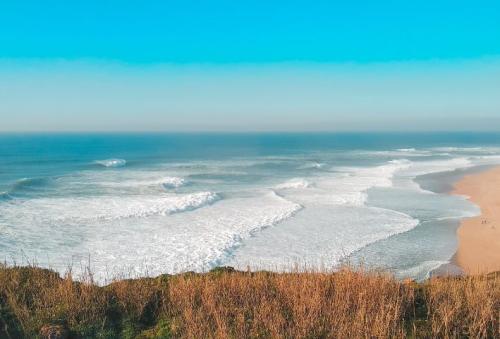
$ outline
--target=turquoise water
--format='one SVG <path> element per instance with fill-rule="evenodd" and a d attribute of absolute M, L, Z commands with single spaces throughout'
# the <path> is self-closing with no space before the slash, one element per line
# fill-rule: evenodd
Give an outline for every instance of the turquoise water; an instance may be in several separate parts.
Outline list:
<path fill-rule="evenodd" d="M 478 214 L 479 209 L 463 198 L 439 193 L 440 179 L 435 179 L 436 193 L 427 182 L 425 189 L 419 186 L 417 177 L 430 174 L 442 179 L 449 172 L 500 163 L 500 134 L 442 133 L 414 134 L 383 133 L 373 134 L 289 134 L 0 134 L 0 257 L 9 262 L 35 261 L 39 264 L 63 271 L 72 264 L 75 271 L 89 262 L 98 279 L 103 280 L 120 274 L 151 275 L 191 270 L 203 271 L 218 265 L 231 265 L 242 268 L 288 269 L 297 264 L 331 269 L 343 261 L 359 262 L 391 270 L 401 277 L 423 278 L 432 270 L 450 259 L 456 248 L 455 229 L 459 218 Z"/>

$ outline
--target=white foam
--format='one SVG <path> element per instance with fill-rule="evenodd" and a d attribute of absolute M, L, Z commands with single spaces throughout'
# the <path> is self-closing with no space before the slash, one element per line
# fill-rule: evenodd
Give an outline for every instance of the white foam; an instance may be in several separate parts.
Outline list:
<path fill-rule="evenodd" d="M 433 147 L 435 148 L 431 148 L 431 150 L 441 152 L 473 152 L 482 151 L 486 149 L 487 148 L 479 147 Z"/>
<path fill-rule="evenodd" d="M 122 167 L 126 165 L 126 160 L 122 159 L 116 159 L 112 158 L 114 159 L 96 160 L 95 163 L 101 165 L 105 167 Z"/>
<path fill-rule="evenodd" d="M 420 175 L 443 172 L 452 171 L 458 169 L 471 167 L 475 164 L 468 158 L 464 157 L 451 158 L 453 159 L 437 160 L 427 161 L 413 162 L 411 166 L 404 170 L 401 174 L 402 175 L 410 177 L 415 177 Z"/>
<path fill-rule="evenodd" d="M 95 261 L 96 272 L 102 273 L 112 267 L 120 273 L 124 267 L 138 269 L 145 274 L 174 273 L 187 270 L 201 271 L 219 264 L 227 264 L 233 253 L 244 253 L 249 261 L 268 260 L 275 265 L 282 259 L 305 258 L 312 261 L 323 258 L 328 264 L 336 263 L 346 255 L 376 241 L 411 229 L 420 222 L 411 216 L 391 210 L 366 206 L 367 194 L 371 188 L 400 188 L 399 181 L 419 175 L 469 166 L 475 162 L 466 157 L 427 161 L 412 157 L 425 152 L 399 149 L 390 158 L 407 157 L 415 161 L 403 159 L 389 161 L 379 166 L 367 167 L 336 167 L 331 171 L 309 171 L 315 176 L 303 177 L 306 171 L 299 171 L 304 162 L 311 168 L 317 168 L 318 163 L 308 164 L 305 158 L 298 159 L 290 166 L 289 160 L 285 161 L 286 170 L 276 171 L 275 167 L 261 165 L 272 160 L 203 162 L 194 161 L 183 166 L 152 166 L 142 170 L 132 168 L 81 171 L 54 180 L 58 190 L 52 195 L 24 200 L 3 201 L 0 205 L 0 245 L 4 257 L 22 249 L 28 257 L 40 259 L 49 256 L 65 268 L 73 255 L 86 260 L 89 253 Z M 236 183 L 233 173 L 257 174 Z M 194 184 L 175 191 L 184 184 L 187 177 Z M 278 195 L 267 188 L 277 184 Z M 374 161 L 374 156 L 360 159 L 364 162 Z M 224 192 L 223 199 L 211 190 Z M 329 163 L 336 163 L 325 154 L 321 159 L 327 158 Z M 259 246 L 252 246 L 256 238 L 260 240 Z M 180 193 L 191 189 L 199 190 L 191 193 Z"/>
<path fill-rule="evenodd" d="M 264 228 L 272 226 L 289 218 L 301 209 L 300 205 L 291 202 L 278 196 L 272 191 L 261 196 L 250 198 L 238 198 L 225 200 L 206 209 L 199 209 L 188 215 L 174 215 L 161 221 L 160 226 L 154 226 L 149 232 L 142 232 L 138 230 L 134 242 L 130 245 L 130 237 L 120 233 L 103 237 L 103 241 L 91 243 L 99 252 L 99 256 L 105 262 L 112 260 L 131 267 L 141 267 L 140 259 L 150 263 L 148 273 L 152 275 L 166 272 L 173 273 L 190 270 L 199 271 L 207 270 L 224 262 L 225 258 L 229 255 L 232 249 L 240 245 L 243 241 Z M 126 251 L 115 246 L 121 243 L 122 238 L 129 243 Z"/>
<path fill-rule="evenodd" d="M 167 188 L 177 188 L 185 184 L 185 180 L 183 178 L 175 177 L 166 177 L 168 178 L 163 178 L 162 183 L 163 187 Z"/>
<path fill-rule="evenodd" d="M 300 166 L 299 169 L 319 169 L 324 167 L 324 164 L 322 163 L 317 162 L 313 162 L 311 163 L 305 164 Z"/>
<path fill-rule="evenodd" d="M 347 176 L 332 177 L 317 182 L 317 186 L 322 188 L 328 191 L 328 195 L 327 200 L 335 204 L 348 204 L 360 206 L 365 203 L 367 196 L 366 191 L 371 188 L 380 187 L 391 187 L 393 184 L 392 179 L 396 173 L 411 166 L 411 161 L 405 159 L 395 160 L 390 161 L 384 165 L 374 167 L 362 168 L 339 168 L 348 174 Z"/>
<path fill-rule="evenodd" d="M 397 278 L 407 278 L 416 279 L 417 281 L 421 281 L 429 278 L 431 272 L 443 265 L 449 263 L 449 261 L 430 260 L 422 262 L 415 266 L 410 267 L 406 269 L 401 270 L 397 272 Z"/>
<path fill-rule="evenodd" d="M 427 150 L 411 148 L 403 148 L 399 149 L 390 150 L 368 151 L 356 151 L 355 154 L 382 157 L 386 157 L 384 158 L 391 157 L 429 157 L 433 155 L 432 151 Z"/>
<path fill-rule="evenodd" d="M 11 249 L 12 257 L 20 250 L 27 257 L 42 260 L 50 256 L 50 264 L 63 271 L 68 263 L 88 260 L 89 255 L 98 280 L 102 282 L 106 276 L 106 272 L 112 275 L 119 273 L 136 273 L 142 275 L 157 275 L 163 273 L 174 273 L 190 270 L 201 271 L 212 268 L 222 262 L 234 247 L 264 228 L 272 226 L 294 215 L 302 207 L 277 195 L 272 191 L 252 197 L 221 200 L 215 204 L 186 213 L 169 214 L 165 212 L 205 203 L 210 195 L 198 195 L 196 201 L 193 195 L 189 195 L 189 200 L 177 202 L 175 206 L 169 201 L 166 208 L 159 200 L 151 205 L 146 199 L 132 202 L 123 198 L 117 201 L 98 199 L 94 202 L 83 200 L 44 200 L 38 199 L 34 202 L 25 201 L 16 208 L 13 204 L 6 208 L 0 207 L 0 229 L 3 224 L 16 221 L 17 228 L 9 233 L 2 233 L 3 239 L 9 241 L 16 240 L 16 247 Z M 57 213 L 65 213 L 65 218 L 57 218 Z M 44 211 L 45 218 L 40 216 L 39 210 Z M 89 218 L 95 218 L 90 223 Z M 132 216 L 136 218 L 122 218 Z"/>
<path fill-rule="evenodd" d="M 361 206 L 365 204 L 367 197 L 366 191 L 375 187 L 391 187 L 393 178 L 395 174 L 404 169 L 408 168 L 411 164 L 410 160 L 403 159 L 390 161 L 383 165 L 372 167 L 351 167 L 333 168 L 337 171 L 341 171 L 341 173 L 325 175 L 320 177 L 315 177 L 314 185 L 311 185 L 305 178 L 295 178 L 276 186 L 285 196 L 305 205 L 318 202 L 333 205 L 348 205 Z M 294 192 L 287 193 L 287 189 Z"/>
<path fill-rule="evenodd" d="M 212 203 L 220 199 L 217 194 L 210 192 L 199 192 L 194 194 L 150 196 L 125 196 L 121 197 L 109 196 L 54 198 L 42 198 L 26 200 L 18 200 L 0 208 L 0 214 L 11 220 L 22 219 L 45 223 L 61 222 L 80 223 L 101 220 L 115 220 L 127 218 L 142 218 L 155 215 L 166 215 L 196 209 Z"/>
<path fill-rule="evenodd" d="M 381 208 L 366 206 L 367 190 L 376 187 L 392 187 L 394 176 L 400 171 L 411 167 L 412 162 L 404 159 L 387 162 L 383 165 L 372 167 L 352 167 L 336 168 L 340 173 L 315 177 L 315 185 L 305 188 L 303 184 L 304 179 L 294 179 L 281 185 L 288 188 L 279 191 L 283 196 L 304 206 L 304 210 L 296 216 L 283 222 L 279 227 L 268 230 L 246 241 L 243 247 L 237 249 L 229 264 L 244 268 L 249 264 L 252 268 L 277 269 L 286 269 L 292 263 L 304 262 L 315 267 L 325 266 L 330 267 L 340 262 L 342 258 L 372 243 L 412 229 L 419 224 L 419 220 L 401 212 Z"/>
<path fill-rule="evenodd" d="M 500 163 L 500 155 L 483 155 L 485 156 L 480 156 L 472 157 L 474 164 L 481 165 L 496 165 Z"/>
<path fill-rule="evenodd" d="M 498 155 L 500 151 L 500 147 L 488 146 L 483 147 L 445 147 L 429 148 L 430 151 L 437 155 L 442 155 L 447 153 L 435 153 L 438 152 L 447 152 L 448 154 L 452 154 L 456 156 L 462 155 L 463 156 L 470 156 L 493 155 Z"/>
<path fill-rule="evenodd" d="M 281 184 L 275 186 L 275 188 L 279 190 L 288 189 L 294 189 L 307 188 L 311 186 L 311 184 L 306 180 L 302 178 L 295 178 L 287 181 Z"/>
<path fill-rule="evenodd" d="M 185 179 L 178 177 L 162 177 L 158 178 L 154 178 L 136 179 L 116 181 L 98 181 L 94 182 L 94 184 L 108 187 L 127 188 L 155 186 L 161 186 L 167 189 L 178 188 L 185 184 Z"/>
<path fill-rule="evenodd" d="M 155 195 L 172 191 L 181 187 L 186 184 L 187 180 L 180 176 L 174 175 L 164 170 L 153 169 L 147 170 L 115 169 L 111 167 L 104 171 L 100 170 L 89 170 L 73 173 L 69 175 L 58 177 L 54 182 L 58 190 L 68 195 L 82 195 L 93 196 L 106 194 L 118 196 L 129 195 Z"/>
<path fill-rule="evenodd" d="M 340 263 L 342 259 L 368 245 L 399 233 L 407 232 L 415 227 L 419 221 L 403 213 L 385 209 L 363 206 L 348 206 L 344 205 L 330 206 L 323 204 L 317 203 L 313 205 L 306 205 L 303 211 L 293 218 L 287 220 L 278 227 L 267 230 L 246 241 L 244 245 L 236 251 L 229 264 L 244 269 L 249 266 L 253 269 L 291 269 L 291 264 L 306 263 L 308 267 L 326 267 L 331 268 Z M 315 222 L 310 222 L 313 218 Z"/>

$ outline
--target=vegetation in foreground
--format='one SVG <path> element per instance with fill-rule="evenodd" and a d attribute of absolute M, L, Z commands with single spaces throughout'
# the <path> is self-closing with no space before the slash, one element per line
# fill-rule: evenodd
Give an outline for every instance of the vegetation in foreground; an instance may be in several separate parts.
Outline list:
<path fill-rule="evenodd" d="M 434 278 L 422 283 L 399 281 L 387 274 L 346 268 L 336 273 L 301 273 L 239 272 L 229 268 L 219 268 L 204 274 L 187 273 L 178 275 L 116 281 L 106 286 L 97 286 L 90 278 L 80 282 L 74 281 L 69 274 L 63 278 L 53 271 L 34 267 L 12 267 L 0 266 L 0 338 L 233 338 L 387 338 L 400 337 L 423 338 L 431 337 L 448 338 L 499 338 L 500 286 L 500 274 L 454 278 Z"/>

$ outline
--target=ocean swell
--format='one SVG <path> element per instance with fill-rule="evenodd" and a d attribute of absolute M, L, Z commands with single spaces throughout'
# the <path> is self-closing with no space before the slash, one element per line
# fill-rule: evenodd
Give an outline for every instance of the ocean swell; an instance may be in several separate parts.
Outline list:
<path fill-rule="evenodd" d="M 36 187 L 41 186 L 45 184 L 47 180 L 46 178 L 23 178 L 18 180 L 14 183 L 12 187 L 12 191 L 19 190 L 26 188 Z"/>

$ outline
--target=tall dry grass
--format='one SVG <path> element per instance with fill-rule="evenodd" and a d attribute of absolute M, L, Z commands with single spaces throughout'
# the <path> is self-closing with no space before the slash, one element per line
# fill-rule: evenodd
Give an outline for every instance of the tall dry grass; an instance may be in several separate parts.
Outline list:
<path fill-rule="evenodd" d="M 334 336 L 343 338 L 370 337 L 404 337 L 404 318 L 412 302 L 412 290 L 406 286 L 383 274 L 366 274 L 354 272 L 350 270 L 343 270 L 335 274 L 307 273 L 273 274 L 263 272 L 252 274 L 229 274 L 175 277 L 171 282 L 169 297 L 171 301 L 170 314 L 172 321 L 172 331 L 174 335 L 190 337 L 237 338 L 262 337 L 279 338 L 317 338 Z"/>
<path fill-rule="evenodd" d="M 430 325 L 434 336 L 449 338 L 467 337 L 472 338 L 500 338 L 500 325 L 499 321 L 500 311 L 500 275 L 495 274 L 488 276 L 471 276 L 458 279 L 434 279 L 428 282 L 427 306 Z"/>
<path fill-rule="evenodd" d="M 499 311 L 500 289 L 499 276 L 434 279 L 421 283 L 399 281 L 384 273 L 358 271 L 347 268 L 335 273 L 303 273 L 235 272 L 229 269 L 220 269 L 204 274 L 189 273 L 178 275 L 117 281 L 104 287 L 96 286 L 90 278 L 79 283 L 68 275 L 62 279 L 54 272 L 33 267 L 0 267 L 0 338 L 24 338 L 39 337 L 57 329 L 75 338 L 348 338 L 387 338 L 410 337 L 461 338 L 465 337 L 484 338 L 499 338 Z"/>

